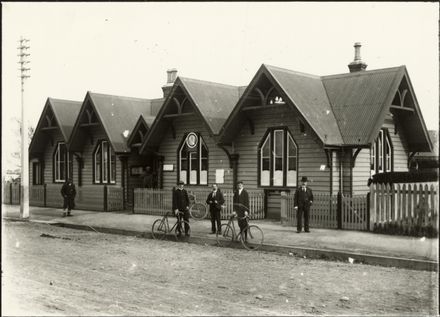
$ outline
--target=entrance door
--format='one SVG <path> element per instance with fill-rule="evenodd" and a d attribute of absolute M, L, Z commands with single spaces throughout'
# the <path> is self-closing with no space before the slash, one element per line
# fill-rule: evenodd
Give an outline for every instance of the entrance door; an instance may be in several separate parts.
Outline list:
<path fill-rule="evenodd" d="M 279 190 L 267 190 L 266 193 L 266 218 L 269 219 L 281 221 L 281 195 Z"/>

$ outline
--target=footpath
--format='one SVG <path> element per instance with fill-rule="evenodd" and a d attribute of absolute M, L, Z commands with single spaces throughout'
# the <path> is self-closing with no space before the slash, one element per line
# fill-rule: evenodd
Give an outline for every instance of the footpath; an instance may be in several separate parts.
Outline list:
<path fill-rule="evenodd" d="M 296 228 L 291 226 L 283 226 L 278 222 L 266 220 L 253 220 L 252 224 L 256 224 L 264 231 L 264 244 L 257 252 L 275 252 L 289 256 L 297 256 L 316 259 L 321 259 L 386 266 L 419 270 L 438 271 L 438 238 L 413 237 L 389 235 L 357 231 L 324 229 L 312 228 L 310 233 L 296 233 Z M 151 238 L 151 227 L 154 221 L 161 217 L 127 212 L 101 212 L 74 210 L 72 217 L 63 217 L 60 209 L 34 207 L 30 206 L 30 218 L 26 221 L 45 223 L 74 229 L 91 230 L 103 233 L 107 233 L 140 236 Z M 210 234 L 211 224 L 209 219 L 201 220 L 190 219 L 191 229 L 191 236 L 188 242 L 202 244 L 216 245 L 215 235 Z M 2 204 L 2 221 L 8 220 L 19 221 L 20 217 L 19 206 Z"/>

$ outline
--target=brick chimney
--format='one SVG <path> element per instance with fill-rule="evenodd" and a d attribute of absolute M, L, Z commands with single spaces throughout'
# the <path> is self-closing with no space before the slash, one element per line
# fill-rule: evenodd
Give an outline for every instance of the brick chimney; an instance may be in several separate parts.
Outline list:
<path fill-rule="evenodd" d="M 162 87 L 164 98 L 166 98 L 169 94 L 177 77 L 177 69 L 173 68 L 167 70 L 167 83 L 163 86 Z"/>
<path fill-rule="evenodd" d="M 352 62 L 348 65 L 350 72 L 350 73 L 359 71 L 363 71 L 367 68 L 367 64 L 361 60 L 360 52 L 361 44 L 360 42 L 356 42 L 354 45 L 355 50 L 355 54 L 354 61 Z"/>

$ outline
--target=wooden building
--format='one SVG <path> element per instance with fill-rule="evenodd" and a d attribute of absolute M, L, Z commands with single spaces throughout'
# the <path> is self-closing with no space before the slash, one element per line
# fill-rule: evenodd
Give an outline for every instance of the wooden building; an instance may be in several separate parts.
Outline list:
<path fill-rule="evenodd" d="M 71 135 L 59 134 L 47 149 L 42 144 L 48 140 L 38 136 L 51 129 L 40 123 L 30 149 L 34 158 L 38 156 L 46 166 L 52 166 L 54 148 L 58 139 L 67 143 L 68 157 L 64 166 L 66 176 L 71 175 L 80 190 L 78 208 L 102 210 L 102 198 L 112 196 L 123 205 L 104 209 L 126 208 L 131 205 L 133 189 L 141 185 L 140 175 L 144 166 L 151 166 L 157 176 L 157 187 L 169 190 L 181 179 L 190 190 L 208 190 L 211 183 L 218 183 L 220 188 L 233 189 L 238 179 L 244 181 L 246 189 L 265 193 L 266 217 L 276 219 L 280 218 L 280 195 L 297 187 L 302 176 L 307 176 L 315 193 L 353 195 L 366 194 L 368 180 L 373 174 L 388 171 L 407 171 L 412 157 L 419 152 L 432 152 L 432 145 L 407 70 L 405 66 L 367 71 L 367 66 L 360 58 L 360 44 L 355 43 L 355 60 L 348 65 L 350 73 L 325 76 L 312 75 L 263 64 L 247 86 L 233 86 L 176 76 L 176 69 L 169 70 L 167 84 L 162 87 L 165 97 L 157 99 L 142 99 L 105 95 L 88 92 L 74 122 L 70 123 Z M 45 170 L 45 183 L 56 183 L 58 179 L 51 168 Z M 53 107 L 48 100 L 40 122 L 51 122 L 47 117 Z"/>
<path fill-rule="evenodd" d="M 225 121 L 236 104 L 243 89 L 239 87 L 186 78 L 178 77 L 168 95 L 140 149 L 141 153 L 146 156 L 152 156 L 154 161 L 160 161 L 160 188 L 170 189 L 175 186 L 177 181 L 181 180 L 193 189 L 200 188 L 205 188 L 216 181 L 221 187 L 232 188 L 233 184 L 232 161 L 228 151 L 218 144 L 218 136 Z"/>
<path fill-rule="evenodd" d="M 125 209 L 130 202 L 129 190 L 136 183 L 139 176 L 130 172 L 132 166 L 144 164 L 136 151 L 132 151 L 131 147 L 136 140 L 135 136 L 129 137 L 135 127 L 137 135 L 142 130 L 144 123 L 151 122 L 154 115 L 161 103 L 161 99 L 152 100 L 101 94 L 88 92 L 83 103 L 69 140 L 69 151 L 76 159 L 72 165 L 72 173 L 73 179 L 81 191 L 81 195 L 78 199 L 79 208 L 99 210 L 103 209 L 102 203 L 105 193 L 104 187 L 108 190 L 107 195 L 113 191 L 116 199 L 122 198 L 123 207 L 119 209 Z M 127 142 L 129 138 L 132 143 Z M 140 119 L 140 115 L 144 120 Z"/>
<path fill-rule="evenodd" d="M 82 103 L 75 101 L 48 98 L 46 102 L 39 120 L 29 147 L 30 204 L 35 205 L 53 207 L 57 207 L 62 206 L 62 199 L 60 193 L 62 184 L 66 179 L 71 171 L 72 163 L 72 155 L 68 155 L 68 141 L 70 137 Z"/>

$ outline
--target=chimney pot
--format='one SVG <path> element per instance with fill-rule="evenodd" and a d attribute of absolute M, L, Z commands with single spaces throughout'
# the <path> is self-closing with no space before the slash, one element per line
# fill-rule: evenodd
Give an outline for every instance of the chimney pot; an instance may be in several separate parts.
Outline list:
<path fill-rule="evenodd" d="M 167 72 L 167 84 L 171 84 L 174 83 L 175 80 L 177 76 L 177 69 L 173 68 L 172 69 L 168 69 Z"/>
<path fill-rule="evenodd" d="M 169 94 L 177 77 L 177 69 L 173 68 L 167 70 L 167 81 L 165 85 L 163 86 L 162 87 L 164 98 L 166 98 Z"/>
<path fill-rule="evenodd" d="M 361 59 L 360 50 L 361 46 L 362 46 L 360 42 L 355 42 L 354 44 L 355 52 L 354 61 L 352 62 L 348 65 L 350 72 L 364 71 L 367 67 L 367 64 L 362 61 Z"/>

